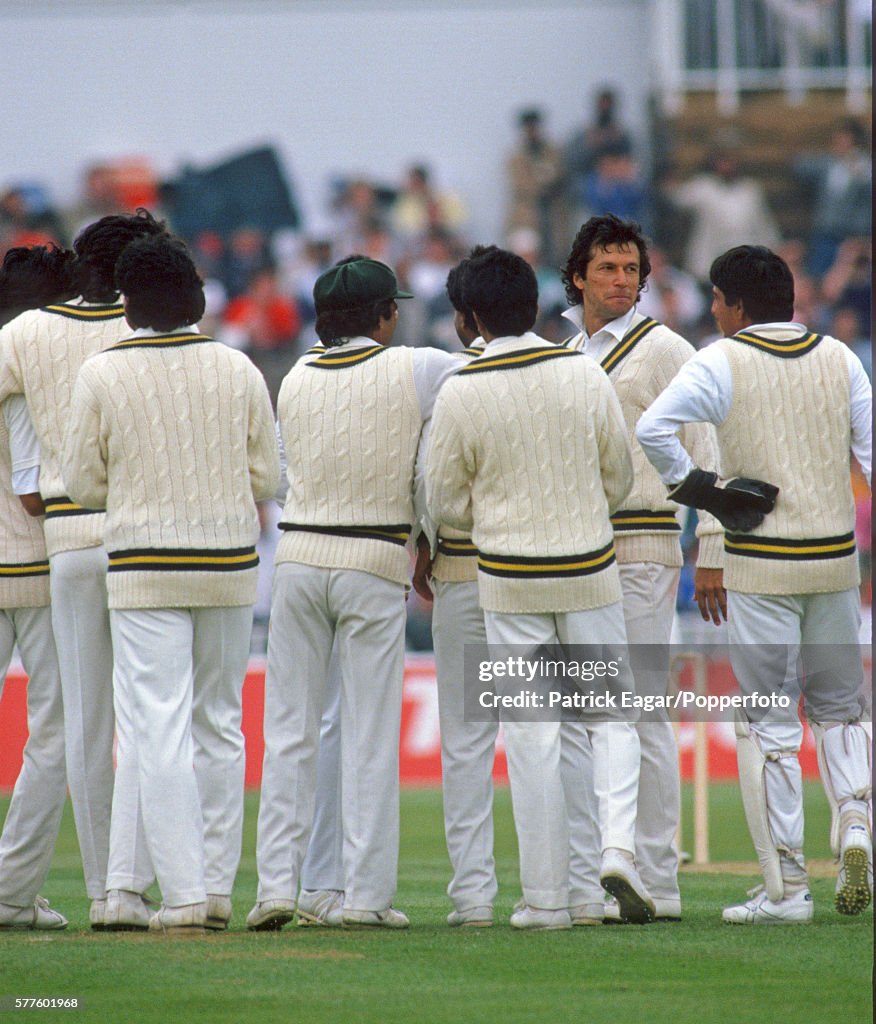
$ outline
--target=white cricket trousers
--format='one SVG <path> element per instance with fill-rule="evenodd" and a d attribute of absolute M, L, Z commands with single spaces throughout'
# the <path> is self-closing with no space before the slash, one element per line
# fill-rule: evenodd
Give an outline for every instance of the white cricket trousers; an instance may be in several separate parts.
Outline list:
<path fill-rule="evenodd" d="M 0 609 L 0 695 L 16 641 L 27 676 L 27 719 L 29 736 L 23 752 L 23 763 L 15 785 L 0 839 L 0 903 L 23 907 L 32 905 L 49 872 L 66 796 L 66 777 L 63 708 L 60 681 L 49 607 Z"/>
<path fill-rule="evenodd" d="M 561 765 L 561 721 L 503 722 L 514 818 L 520 856 L 520 874 L 525 902 L 536 908 L 559 909 L 569 906 L 569 827 Z M 637 732 L 631 721 L 596 719 L 584 723 L 593 753 L 592 784 L 596 794 L 602 846 L 634 851 L 640 749 Z M 621 602 L 595 609 L 556 614 L 512 614 L 484 611 L 488 643 L 499 652 L 510 644 L 536 650 L 542 644 L 612 644 L 624 648 L 626 639 Z M 566 778 L 565 785 L 592 785 L 583 773 L 577 780 Z"/>
<path fill-rule="evenodd" d="M 314 819 L 307 851 L 300 871 L 300 885 L 302 889 L 343 891 L 344 886 L 341 772 L 341 677 L 337 654 L 334 648 L 329 666 L 329 674 L 323 714 L 320 729 L 319 749 L 317 761 L 316 796 Z"/>
<path fill-rule="evenodd" d="M 230 895 L 240 856 L 243 814 L 244 748 L 241 727 L 241 695 L 248 657 L 252 622 L 252 606 L 212 608 L 111 611 L 113 641 L 116 654 L 115 677 L 119 775 L 130 773 L 137 781 L 133 799 L 122 799 L 118 786 L 113 808 L 109 887 L 141 890 L 142 878 L 127 876 L 131 849 L 144 837 L 166 906 L 179 906 L 203 901 L 207 892 Z"/>
<path fill-rule="evenodd" d="M 494 851 L 492 774 L 499 721 L 465 722 L 464 644 L 485 645 L 487 641 L 483 613 L 479 605 L 477 581 L 445 582 L 433 580 L 434 597 L 432 629 L 436 668 L 441 745 L 442 782 L 445 836 L 453 873 L 447 892 L 456 910 L 463 911 L 479 906 L 492 906 L 497 890 Z"/>
<path fill-rule="evenodd" d="M 67 777 L 82 860 L 87 893 L 91 899 L 103 899 L 106 890 L 111 806 L 113 799 L 113 658 L 106 590 L 107 555 L 103 545 L 50 555 L 51 615 L 61 679 L 66 750 Z"/>
<path fill-rule="evenodd" d="M 678 855 L 675 842 L 680 813 L 680 784 L 678 751 L 674 731 L 665 711 L 660 711 L 660 720 L 637 721 L 641 755 L 636 825 L 635 856 L 640 876 L 651 897 L 678 899 Z M 653 563 L 627 563 L 618 565 L 623 593 L 624 618 L 638 694 L 665 694 L 668 685 L 670 640 L 680 570 Z M 594 795 L 578 783 L 582 773 L 590 776 L 592 754 L 585 730 L 579 723 L 570 723 L 563 728 L 563 771 L 570 818 L 570 905 L 603 902 L 604 896 L 598 881 L 601 850 Z M 640 661 L 633 648 L 643 644 Z M 658 713 L 649 713 L 649 719 L 655 719 Z"/>
<path fill-rule="evenodd" d="M 791 699 L 791 710 L 750 715 L 750 730 L 767 759 L 764 770 L 765 790 L 770 830 L 777 848 L 800 852 L 804 834 L 802 776 L 798 755 L 804 731 L 795 711 L 799 694 L 795 669 L 801 646 L 811 674 L 820 649 L 827 652 L 828 663 L 843 663 L 844 672 L 832 673 L 831 688 L 824 690 L 810 681 L 804 696 L 807 718 L 821 725 L 838 723 L 824 734 L 823 756 L 835 798 L 841 803 L 856 799 L 870 790 L 870 739 L 861 721 L 861 672 L 859 655 L 860 598 L 857 588 L 840 592 L 798 595 L 762 595 L 728 591 L 728 627 L 731 662 L 742 694 L 787 692 Z"/>
<path fill-rule="evenodd" d="M 258 901 L 276 898 L 295 900 L 314 815 L 318 747 L 332 648 L 336 641 L 342 677 L 341 710 L 341 775 L 345 909 L 380 911 L 390 907 L 396 890 L 399 831 L 398 755 L 404 663 L 405 587 L 365 572 L 318 568 L 296 563 L 281 563 L 275 568 L 265 696 L 265 753 L 257 837 Z"/>

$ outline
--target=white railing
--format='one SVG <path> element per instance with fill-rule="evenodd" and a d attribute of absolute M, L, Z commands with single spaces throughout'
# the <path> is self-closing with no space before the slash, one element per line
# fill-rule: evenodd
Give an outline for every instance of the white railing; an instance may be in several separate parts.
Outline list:
<path fill-rule="evenodd" d="M 808 89 L 843 89 L 850 111 L 865 111 L 869 93 L 872 59 L 872 14 L 869 0 L 652 0 L 660 88 L 665 111 L 677 111 L 686 92 L 715 90 L 722 110 L 730 112 L 737 108 L 743 90 L 783 89 L 791 103 L 802 103 Z"/>

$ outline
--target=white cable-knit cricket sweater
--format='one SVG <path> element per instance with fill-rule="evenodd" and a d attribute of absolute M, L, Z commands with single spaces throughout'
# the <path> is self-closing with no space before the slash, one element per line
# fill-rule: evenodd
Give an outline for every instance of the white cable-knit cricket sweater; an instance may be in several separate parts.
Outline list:
<path fill-rule="evenodd" d="M 684 338 L 652 318 L 636 313 L 622 339 L 609 350 L 600 361 L 617 393 L 623 412 L 632 454 L 635 481 L 630 493 L 612 517 L 618 563 L 649 562 L 675 567 L 683 565 L 680 543 L 679 505 L 668 498 L 666 488 L 635 437 L 635 429 L 640 417 L 672 380 L 681 367 L 695 352 Z M 720 523 L 708 513 L 700 512 L 696 533 L 699 540 L 697 566 L 703 568 L 721 568 L 723 564 L 723 530 Z M 681 430 L 681 440 L 699 467 L 717 471 L 717 448 L 713 426 L 706 424 L 688 424 Z M 569 348 L 581 351 L 586 337 L 582 332 L 566 343 Z"/>
<path fill-rule="evenodd" d="M 84 363 L 75 386 L 64 450 L 64 476 L 70 496 L 85 507 L 105 508 L 109 606 L 113 608 L 222 607 L 251 605 L 255 598 L 258 558 L 254 549 L 259 530 L 255 501 L 271 498 L 277 486 L 279 463 L 271 406 L 264 380 L 246 356 L 190 329 L 163 334 L 142 330 Z"/>
<path fill-rule="evenodd" d="M 774 509 L 754 531 L 725 534 L 725 586 L 736 591 L 776 595 L 835 592 L 856 587 L 860 581 L 854 534 L 855 514 L 850 478 L 850 392 L 848 364 L 842 342 L 793 327 L 770 328 L 755 332 L 745 331 L 716 343 L 726 355 L 732 374 L 732 402 L 729 413 L 717 430 L 723 476 L 748 476 L 767 481 L 780 488 Z"/>
<path fill-rule="evenodd" d="M 12 490 L 9 438 L 4 416 L 0 415 L 0 608 L 9 609 L 24 607 L 46 607 L 49 603 L 49 567 L 43 533 L 42 520 L 29 516 Z"/>
<path fill-rule="evenodd" d="M 590 359 L 528 333 L 520 337 L 491 340 L 484 355 L 459 371 L 441 390 L 433 416 L 426 485 L 429 514 L 437 522 L 470 532 L 478 554 L 478 578 L 481 606 L 488 610 L 512 613 L 564 612 L 600 607 L 622 599 L 609 517 L 627 496 L 634 476 L 621 407 L 605 373 Z"/>
<path fill-rule="evenodd" d="M 299 361 L 286 376 L 278 396 L 278 417 L 286 456 L 289 485 L 280 524 L 283 531 L 274 561 L 368 572 L 407 586 L 409 580 L 409 557 L 405 546 L 414 520 L 413 495 L 415 462 L 423 418 L 415 384 L 412 348 L 388 347 L 354 338 L 352 342 Z"/>
<path fill-rule="evenodd" d="M 104 516 L 82 508 L 70 499 L 64 486 L 61 459 L 65 426 L 69 419 L 73 387 L 80 368 L 86 358 L 111 346 L 131 332 L 120 304 L 99 305 L 77 300 L 23 313 L 5 326 L 0 334 L 0 403 L 12 393 L 25 396 L 41 450 L 40 491 L 46 507 L 45 538 L 49 555 L 99 545 L 103 540 Z"/>

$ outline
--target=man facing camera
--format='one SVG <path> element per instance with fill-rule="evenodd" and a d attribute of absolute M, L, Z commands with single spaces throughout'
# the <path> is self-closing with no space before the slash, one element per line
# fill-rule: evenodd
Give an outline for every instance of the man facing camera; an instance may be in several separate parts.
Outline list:
<path fill-rule="evenodd" d="M 446 384 L 435 406 L 426 483 L 429 513 L 436 522 L 469 532 L 478 553 L 478 586 L 491 653 L 509 645 L 535 653 L 544 644 L 626 644 L 626 635 L 610 518 L 632 487 L 632 464 L 622 412 L 607 376 L 592 361 L 531 334 L 537 313 L 537 282 L 525 260 L 499 249 L 470 260 L 463 291 L 487 350 Z M 504 721 L 515 823 L 519 844 L 523 905 L 510 918 L 516 928 L 560 929 L 572 927 L 569 911 L 569 831 L 560 767 L 561 721 Z M 633 856 L 639 767 L 639 741 L 633 724 L 608 717 L 585 722 L 594 753 L 594 783 L 599 801 L 602 836 L 601 885 L 618 898 L 623 917 L 644 923 L 653 919 L 655 907 L 639 879 Z"/>

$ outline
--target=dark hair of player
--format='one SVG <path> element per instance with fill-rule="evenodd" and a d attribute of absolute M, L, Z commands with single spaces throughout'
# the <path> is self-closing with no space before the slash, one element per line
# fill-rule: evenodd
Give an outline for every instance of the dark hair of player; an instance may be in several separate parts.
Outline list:
<path fill-rule="evenodd" d="M 464 326 L 470 331 L 476 334 L 477 328 L 470 308 L 464 301 L 464 280 L 467 269 L 472 259 L 489 252 L 497 251 L 498 247 L 494 245 L 487 246 L 477 245 L 454 267 L 449 272 L 446 283 L 446 289 L 449 300 L 454 309 L 463 316 Z"/>
<path fill-rule="evenodd" d="M 732 305 L 741 300 L 743 309 L 753 323 L 784 322 L 792 320 L 794 308 L 794 280 L 790 269 L 782 258 L 764 246 L 743 245 L 732 248 L 720 256 L 712 263 L 709 274 L 711 283 L 722 292 L 726 303 Z"/>
<path fill-rule="evenodd" d="M 463 302 L 477 316 L 484 328 L 494 337 L 519 336 L 531 330 L 536 321 L 538 310 L 538 284 L 533 269 L 523 258 L 507 250 L 495 248 L 471 259 L 466 268 L 463 285 Z"/>
<path fill-rule="evenodd" d="M 54 245 L 29 247 L 23 246 L 10 248 L 5 254 L 0 272 L 0 326 L 8 322 L 25 310 L 34 309 L 71 298 L 77 294 L 75 275 L 75 254 L 70 250 L 60 248 Z"/>
<path fill-rule="evenodd" d="M 124 250 L 117 261 L 115 281 L 125 300 L 126 319 L 134 328 L 150 328 L 165 332 L 196 323 L 204 313 L 205 303 L 202 280 L 184 244 L 180 240 L 167 235 L 135 239 Z"/>
<path fill-rule="evenodd" d="M 152 237 L 167 233 L 164 221 L 158 221 L 145 209 L 139 208 L 134 215 L 109 215 L 84 228 L 74 241 L 73 248 L 78 258 L 77 269 L 78 292 L 88 301 L 99 303 L 107 303 L 115 300 L 117 293 L 115 278 L 116 263 L 125 247 L 135 239 L 142 237 Z"/>

